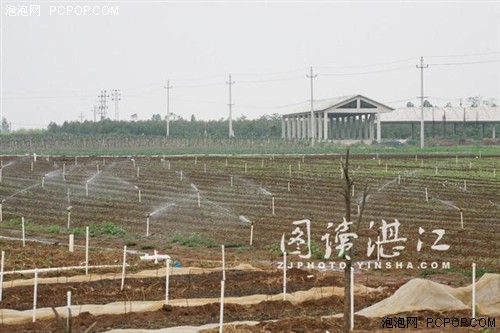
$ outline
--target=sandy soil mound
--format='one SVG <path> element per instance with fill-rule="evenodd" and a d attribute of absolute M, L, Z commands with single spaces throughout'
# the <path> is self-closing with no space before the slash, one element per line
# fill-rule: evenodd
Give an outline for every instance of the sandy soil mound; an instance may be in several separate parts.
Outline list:
<path fill-rule="evenodd" d="M 412 312 L 424 310 L 444 311 L 469 309 L 472 298 L 472 285 L 466 287 L 454 288 L 424 279 L 413 279 L 402 286 L 390 297 L 382 301 L 360 311 L 357 314 L 368 317 L 382 317 L 393 314 L 404 312 Z M 500 314 L 500 274 L 485 274 L 481 279 L 476 282 L 476 303 L 480 314 L 484 315 L 497 316 Z"/>

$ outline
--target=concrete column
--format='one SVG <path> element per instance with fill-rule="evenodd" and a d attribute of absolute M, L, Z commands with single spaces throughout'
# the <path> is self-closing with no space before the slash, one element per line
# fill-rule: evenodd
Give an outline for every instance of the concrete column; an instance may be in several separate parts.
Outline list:
<path fill-rule="evenodd" d="M 302 116 L 302 137 L 303 139 L 307 139 L 307 123 L 308 119 L 307 116 Z"/>
<path fill-rule="evenodd" d="M 297 137 L 297 133 L 296 128 L 297 118 L 296 116 L 292 116 L 291 118 L 292 138 L 292 139 L 296 139 Z"/>
<path fill-rule="evenodd" d="M 334 138 L 334 119 L 336 118 L 331 117 L 333 118 L 329 118 L 328 123 L 329 128 L 328 133 L 329 133 L 328 138 L 331 140 L 335 139 Z"/>
<path fill-rule="evenodd" d="M 341 120 L 341 139 L 344 140 L 346 139 L 347 129 L 347 117 L 342 117 Z"/>
<path fill-rule="evenodd" d="M 318 141 L 322 141 L 323 134 L 322 128 L 323 130 L 322 121 L 322 114 L 320 113 L 318 113 L 317 118 L 317 123 L 316 121 L 317 129 L 317 133 L 316 137 Z"/>
<path fill-rule="evenodd" d="M 380 113 L 378 113 L 376 114 L 377 122 L 377 141 L 380 142 L 381 142 L 381 120 Z"/>
<path fill-rule="evenodd" d="M 329 119 L 328 117 L 328 113 L 325 111 L 323 115 L 324 119 L 323 120 L 323 138 L 326 142 L 328 139 L 328 123 Z"/>
<path fill-rule="evenodd" d="M 297 138 L 299 141 L 302 137 L 302 116 L 297 116 Z"/>
<path fill-rule="evenodd" d="M 282 129 L 282 136 L 281 136 L 284 140 L 285 136 L 285 117 L 283 116 L 281 117 Z"/>
<path fill-rule="evenodd" d="M 370 136 L 369 135 L 369 114 L 365 115 L 363 125 L 364 135 L 364 139 L 369 140 Z"/>
<path fill-rule="evenodd" d="M 291 140 L 292 136 L 291 123 L 291 117 L 287 117 L 286 121 L 287 129 L 287 139 L 290 140 Z"/>
<path fill-rule="evenodd" d="M 493 123 L 492 126 L 492 139 L 496 139 L 496 123 Z"/>
<path fill-rule="evenodd" d="M 363 116 L 361 115 L 359 116 L 358 117 L 357 123 L 358 131 L 358 139 L 362 141 L 363 139 L 363 130 L 362 126 Z"/>
<path fill-rule="evenodd" d="M 369 121 L 370 127 L 369 131 L 370 133 L 370 141 L 374 141 L 375 139 L 375 116 L 376 115 L 372 114 L 369 119 L 370 119 L 370 123 Z"/>

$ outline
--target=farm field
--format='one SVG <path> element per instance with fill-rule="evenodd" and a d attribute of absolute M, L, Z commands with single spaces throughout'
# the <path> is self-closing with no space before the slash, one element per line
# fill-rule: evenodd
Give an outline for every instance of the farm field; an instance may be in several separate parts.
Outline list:
<path fill-rule="evenodd" d="M 119 311 L 100 315 L 91 311 L 80 312 L 72 318 L 74 332 L 83 331 L 95 323 L 94 332 L 122 328 L 159 328 L 218 323 L 221 271 L 221 244 L 225 247 L 226 280 L 224 296 L 235 299 L 225 305 L 224 321 L 258 321 L 259 325 L 240 327 L 240 331 L 256 332 L 267 327 L 272 331 L 291 331 L 296 327 L 306 327 L 305 331 L 318 332 L 341 327 L 341 318 L 327 317 L 343 311 L 343 279 L 335 236 L 345 214 L 340 164 L 346 158 L 342 155 L 270 155 L 113 157 L 93 156 L 25 156 L 3 156 L 0 187 L 1 212 L 0 247 L 5 255 L 0 331 L 46 330 L 64 331 L 67 320 L 42 314 L 34 324 L 30 319 L 6 323 L 6 310 L 33 311 L 33 272 L 21 272 L 38 268 L 80 266 L 76 269 L 39 273 L 37 308 L 65 307 L 67 291 L 71 289 L 73 305 L 121 303 Z M 413 278 L 424 278 L 456 288 L 471 284 L 472 263 L 476 264 L 477 279 L 485 273 L 500 273 L 500 267 L 500 154 L 372 154 L 351 154 L 350 171 L 355 180 L 351 211 L 354 221 L 358 216 L 358 207 L 365 185 L 369 190 L 355 245 L 355 282 L 361 286 L 356 293 L 354 310 L 358 311 L 386 299 Z M 169 294 L 172 306 L 161 307 L 165 297 L 165 262 L 141 261 L 139 255 L 154 255 L 155 251 L 172 259 Z M 283 301 L 283 271 L 278 264 L 283 260 L 281 245 L 282 237 L 292 267 L 287 272 L 287 293 L 314 291 L 314 297 L 290 296 L 290 300 Z M 382 330 L 379 318 L 355 316 L 355 329 L 361 331 Z M 367 251 L 378 237 L 386 238 L 381 254 L 382 269 L 367 268 L 377 261 L 377 250 Z M 158 302 L 155 310 L 131 311 L 132 303 Z M 305 219 L 310 221 L 310 242 L 291 242 L 299 226 L 304 240 L 308 239 Z M 128 250 L 124 290 L 120 288 L 124 245 Z M 85 275 L 86 227 L 89 227 L 89 275 Z M 439 311 L 425 310 L 411 314 L 421 317 L 439 315 Z M 448 315 L 470 316 L 470 310 L 449 310 Z M 75 251 L 68 252 L 68 234 L 74 234 Z M 267 294 L 263 301 L 237 301 Z M 386 223 L 396 228 L 376 233 Z M 296 267 L 314 262 L 314 268 Z M 22 241 L 23 219 L 26 242 Z M 310 258 L 299 257 L 310 252 Z"/>

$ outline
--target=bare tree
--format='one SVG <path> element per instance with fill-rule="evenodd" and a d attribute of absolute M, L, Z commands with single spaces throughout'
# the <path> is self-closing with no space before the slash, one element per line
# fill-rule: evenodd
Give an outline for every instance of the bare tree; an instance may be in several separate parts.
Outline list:
<path fill-rule="evenodd" d="M 351 285 L 350 274 L 351 269 L 354 259 L 354 255 L 356 243 L 356 239 L 351 239 L 352 245 L 350 249 L 343 254 L 343 258 L 346 263 L 344 273 L 345 286 L 344 289 L 344 307 L 343 316 L 344 320 L 343 327 L 343 332 L 350 332 L 351 324 L 350 312 L 351 302 L 350 295 L 351 289 L 355 287 Z M 345 215 L 346 221 L 351 222 L 351 213 L 352 203 L 351 199 L 352 195 L 352 191 L 355 181 L 351 176 L 349 172 L 349 149 L 347 149 L 345 162 L 341 163 L 345 181 L 341 192 L 344 197 L 346 214 Z M 365 206 L 369 191 L 368 183 L 365 183 L 361 200 L 359 203 L 360 209 L 357 221 L 353 225 L 353 230 L 350 225 L 346 232 L 349 233 L 353 232 L 357 234 L 359 230 Z"/>

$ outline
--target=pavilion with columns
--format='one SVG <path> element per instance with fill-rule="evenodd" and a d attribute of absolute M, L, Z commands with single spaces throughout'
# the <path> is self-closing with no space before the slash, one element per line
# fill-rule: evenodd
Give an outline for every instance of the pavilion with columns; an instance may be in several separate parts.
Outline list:
<path fill-rule="evenodd" d="M 306 103 L 296 106 L 293 111 L 282 116 L 282 138 L 292 140 L 310 139 L 314 137 L 318 141 L 335 141 L 339 140 L 358 141 L 368 141 L 381 140 L 381 135 L 380 114 L 393 111 L 395 109 L 361 95 L 353 95 L 329 99 L 314 101 L 312 107 L 314 112 L 311 112 L 311 103 Z"/>

